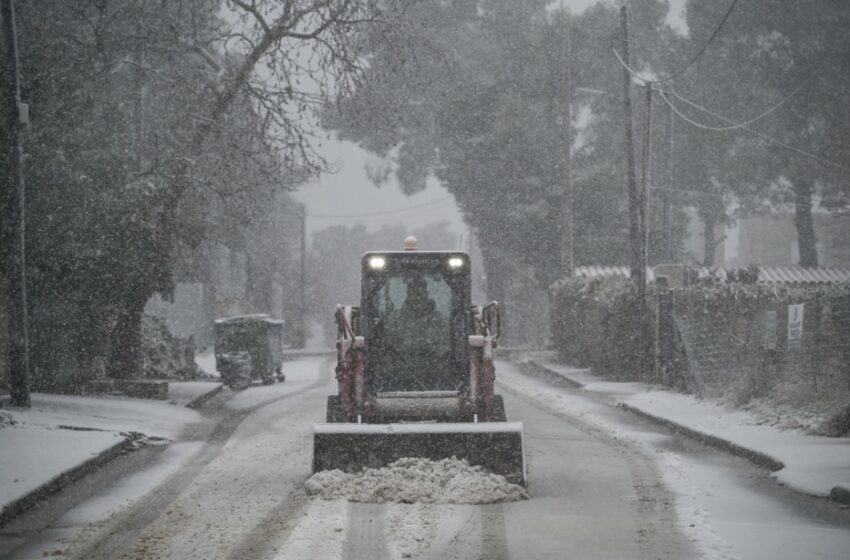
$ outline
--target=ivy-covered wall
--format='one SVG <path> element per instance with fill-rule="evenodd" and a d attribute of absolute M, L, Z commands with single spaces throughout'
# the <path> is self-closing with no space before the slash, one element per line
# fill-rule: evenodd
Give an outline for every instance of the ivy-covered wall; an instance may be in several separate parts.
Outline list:
<path fill-rule="evenodd" d="M 593 369 L 594 373 L 619 380 L 647 380 L 651 374 L 654 319 L 652 307 L 638 302 L 638 295 L 629 279 L 615 277 L 590 279 L 574 278 L 561 280 L 551 287 L 551 318 L 552 340 L 559 357 L 564 362 Z"/>
<path fill-rule="evenodd" d="M 850 284 L 804 285 L 756 284 L 753 277 L 738 277 L 732 282 L 698 282 L 688 287 L 658 292 L 651 284 L 645 302 L 638 302 L 636 291 L 627 278 L 564 279 L 551 288 L 551 317 L 552 339 L 560 360 L 571 365 L 591 368 L 594 374 L 617 380 L 642 381 L 663 384 L 676 390 L 684 390 L 706 398 L 720 398 L 734 406 L 765 405 L 769 411 L 788 406 L 818 419 L 819 433 L 839 436 L 850 429 Z"/>

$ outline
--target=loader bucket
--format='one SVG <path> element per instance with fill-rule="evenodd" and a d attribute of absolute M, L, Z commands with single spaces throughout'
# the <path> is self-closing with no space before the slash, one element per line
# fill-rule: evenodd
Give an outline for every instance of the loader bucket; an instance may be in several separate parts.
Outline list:
<path fill-rule="evenodd" d="M 467 460 L 471 465 L 478 465 L 494 473 L 505 476 L 510 482 L 526 485 L 523 446 L 522 422 L 488 422 L 484 423 L 381 424 L 334 423 L 314 425 L 313 472 L 336 469 L 352 473 L 368 468 L 379 468 L 405 457 L 418 457 L 436 460 L 454 457 Z"/>

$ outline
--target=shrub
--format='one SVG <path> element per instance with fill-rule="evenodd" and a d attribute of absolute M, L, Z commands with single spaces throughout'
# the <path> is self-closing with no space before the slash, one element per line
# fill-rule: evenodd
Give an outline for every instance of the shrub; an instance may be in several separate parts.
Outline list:
<path fill-rule="evenodd" d="M 572 278 L 559 281 L 551 287 L 552 310 L 551 317 L 552 338 L 560 360 L 583 367 L 590 367 L 595 373 L 609 377 L 626 380 L 646 379 L 650 369 L 653 343 L 653 319 L 650 308 L 638 301 L 638 295 L 633 284 L 627 279 L 614 277 L 610 278 L 580 279 Z"/>

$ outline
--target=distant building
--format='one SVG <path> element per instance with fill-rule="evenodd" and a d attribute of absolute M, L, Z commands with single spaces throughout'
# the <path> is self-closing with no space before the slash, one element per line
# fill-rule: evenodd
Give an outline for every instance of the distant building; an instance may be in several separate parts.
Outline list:
<path fill-rule="evenodd" d="M 705 263 L 719 267 L 745 267 L 752 265 L 773 267 L 780 266 L 793 266 L 799 264 L 799 252 L 793 211 L 757 214 L 737 219 L 733 226 L 716 230 L 715 239 L 725 237 L 718 247 L 714 263 Z M 819 266 L 829 268 L 850 268 L 850 215 L 820 211 L 813 214 L 817 244 Z M 704 235 L 702 225 L 695 213 L 689 213 L 691 217 L 685 248 L 690 257 L 689 264 L 703 264 Z"/>

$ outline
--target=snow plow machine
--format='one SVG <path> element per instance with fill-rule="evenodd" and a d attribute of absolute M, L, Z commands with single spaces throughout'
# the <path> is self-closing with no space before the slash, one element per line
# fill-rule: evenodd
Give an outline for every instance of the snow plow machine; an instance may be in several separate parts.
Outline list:
<path fill-rule="evenodd" d="M 511 482 L 525 485 L 522 423 L 507 422 L 502 396 L 494 394 L 495 376 L 493 354 L 501 329 L 498 303 L 472 307 L 470 262 L 467 253 L 418 251 L 414 238 L 407 238 L 404 251 L 370 252 L 362 257 L 361 306 L 338 306 L 336 312 L 338 362 L 336 372 L 339 393 L 328 397 L 326 423 L 314 425 L 313 472 L 335 469 L 350 472 L 385 466 L 402 457 L 420 457 L 434 460 L 455 457 L 506 477 Z"/>

